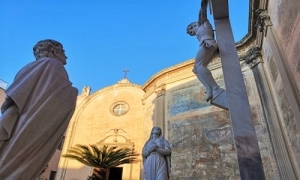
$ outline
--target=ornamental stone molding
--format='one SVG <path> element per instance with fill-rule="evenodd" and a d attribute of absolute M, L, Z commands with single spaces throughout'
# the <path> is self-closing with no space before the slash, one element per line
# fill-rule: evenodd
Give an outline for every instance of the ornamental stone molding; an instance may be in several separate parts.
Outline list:
<path fill-rule="evenodd" d="M 261 58 L 259 58 L 261 55 L 261 49 L 258 47 L 254 47 L 249 50 L 248 51 L 244 57 L 240 58 L 240 60 L 244 60 L 246 64 L 248 64 L 250 67 L 251 68 L 255 67 L 257 64 L 261 63 Z"/>
<path fill-rule="evenodd" d="M 130 87 L 134 88 L 141 89 L 141 86 L 136 84 L 131 83 L 128 79 L 123 79 L 119 81 L 117 81 L 119 82 L 115 84 L 104 88 L 90 95 L 91 97 L 92 95 L 91 99 L 92 98 L 107 91 L 108 91 L 119 88 L 120 87 Z"/>
<path fill-rule="evenodd" d="M 271 19 L 270 21 L 270 16 L 268 15 L 268 11 L 265 9 L 258 9 L 254 12 L 256 13 L 258 17 L 255 25 L 254 25 L 260 32 L 264 33 L 265 37 L 267 34 L 267 30 L 269 26 L 272 26 Z"/>
<path fill-rule="evenodd" d="M 157 95 L 157 97 L 165 95 L 166 91 L 166 84 L 164 83 L 157 85 L 154 86 L 154 91 Z"/>
<path fill-rule="evenodd" d="M 122 133 L 127 133 L 122 129 L 115 128 L 108 131 L 107 134 L 111 134 L 109 135 L 108 135 L 104 138 L 100 140 L 100 141 L 95 144 L 100 145 L 116 146 L 120 148 L 129 148 L 133 150 L 134 150 L 134 146 L 135 146 L 133 142 L 132 142 L 123 135 L 119 134 Z"/>

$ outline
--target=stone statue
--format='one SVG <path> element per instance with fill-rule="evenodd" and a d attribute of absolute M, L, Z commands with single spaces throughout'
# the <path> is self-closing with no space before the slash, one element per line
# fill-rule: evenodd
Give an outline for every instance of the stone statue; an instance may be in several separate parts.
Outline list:
<path fill-rule="evenodd" d="M 88 96 L 89 96 L 91 89 L 89 86 L 83 86 L 81 95 Z"/>
<path fill-rule="evenodd" d="M 23 67 L 16 75 L 14 81 L 6 90 L 6 99 L 1 108 L 0 125 L 0 179 L 13 180 L 13 179 L 26 180 L 37 179 L 39 175 L 46 166 L 55 152 L 63 137 L 66 129 L 75 109 L 78 90 L 72 86 L 67 73 L 64 67 L 67 58 L 64 51 L 62 44 L 53 40 L 47 39 L 38 42 L 33 49 L 36 60 Z"/>
<path fill-rule="evenodd" d="M 169 179 L 169 177 L 171 170 L 171 149 L 169 143 L 162 135 L 162 133 L 161 128 L 157 127 L 153 127 L 149 139 L 145 144 L 143 148 L 142 153 L 144 164 L 144 168 L 146 180 L 165 180 Z"/>
<path fill-rule="evenodd" d="M 201 8 L 199 14 L 198 22 L 193 22 L 187 26 L 187 33 L 191 36 L 196 36 L 200 43 L 199 49 L 197 53 L 195 58 L 195 62 L 193 71 L 196 75 L 199 80 L 204 86 L 206 90 L 206 101 L 208 101 L 215 98 L 225 90 L 220 88 L 212 76 L 211 72 L 208 70 L 207 65 L 212 61 L 213 57 L 217 51 L 217 44 L 214 38 L 213 30 L 211 25 L 207 18 L 207 4 L 208 4 L 207 0 L 201 0 Z"/>

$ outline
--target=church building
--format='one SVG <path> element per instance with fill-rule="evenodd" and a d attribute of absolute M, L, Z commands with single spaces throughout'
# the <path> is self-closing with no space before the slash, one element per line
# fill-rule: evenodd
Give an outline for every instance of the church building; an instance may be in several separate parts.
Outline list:
<path fill-rule="evenodd" d="M 189 59 L 160 71 L 155 74 L 142 85 L 133 84 L 128 78 L 123 78 L 115 84 L 98 90 L 91 94 L 91 87 L 84 87 L 78 98 L 75 112 L 71 120 L 63 142 L 62 149 L 57 155 L 66 154 L 68 149 L 78 144 L 88 145 L 95 144 L 100 146 L 107 145 L 130 148 L 134 151 L 141 153 L 144 144 L 149 137 L 153 126 L 162 127 L 163 135 L 169 141 L 172 151 L 171 162 L 172 170 L 170 179 L 175 180 L 193 179 L 214 180 L 235 180 L 240 178 L 240 174 L 229 111 L 213 105 L 205 101 L 205 89 L 192 71 L 195 59 Z M 271 180 L 293 180 L 300 179 L 300 49 L 300 1 L 296 0 L 283 1 L 279 0 L 249 0 L 249 32 L 241 41 L 236 43 L 237 52 L 250 105 L 252 118 L 256 133 L 266 179 Z M 84 180 L 91 174 L 93 169 L 74 160 L 60 157 L 55 178 L 59 180 Z M 123 165 L 110 172 L 121 174 L 123 180 L 144 180 L 143 159 L 139 155 L 137 163 Z M 226 90 L 222 69 L 220 56 L 216 55 L 208 67 L 219 85 Z"/>

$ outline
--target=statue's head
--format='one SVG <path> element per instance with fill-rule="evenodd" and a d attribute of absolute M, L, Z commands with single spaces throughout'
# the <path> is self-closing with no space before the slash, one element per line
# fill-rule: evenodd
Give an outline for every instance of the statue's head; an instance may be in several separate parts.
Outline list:
<path fill-rule="evenodd" d="M 191 36 L 195 36 L 196 35 L 196 31 L 195 27 L 199 26 L 198 25 L 198 23 L 197 22 L 194 22 L 190 23 L 187 27 L 186 32 L 187 30 L 187 34 L 189 34 Z"/>
<path fill-rule="evenodd" d="M 57 41 L 49 39 L 45 39 L 38 42 L 37 43 L 33 48 L 33 52 L 36 59 L 42 58 L 44 57 L 48 57 L 56 59 L 61 62 L 62 62 L 65 66 L 67 57 L 65 54 L 62 44 Z"/>
<path fill-rule="evenodd" d="M 161 133 L 161 128 L 159 127 L 153 127 L 151 133 L 151 138 L 157 138 L 161 136 L 162 132 Z"/>

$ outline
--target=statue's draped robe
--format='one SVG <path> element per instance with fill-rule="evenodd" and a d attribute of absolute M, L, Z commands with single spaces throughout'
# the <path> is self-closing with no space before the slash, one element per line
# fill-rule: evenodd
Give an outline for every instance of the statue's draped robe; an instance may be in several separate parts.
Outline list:
<path fill-rule="evenodd" d="M 169 179 L 170 169 L 171 168 L 170 161 L 170 156 L 165 156 L 157 152 L 151 152 L 144 161 L 144 165 L 145 177 L 146 180 L 167 180 Z M 148 151 L 153 146 L 153 142 L 151 141 L 155 141 L 155 144 L 159 146 L 159 148 L 166 149 L 171 149 L 167 140 L 163 138 L 157 138 L 156 140 L 152 139 L 146 142 L 146 143 L 143 149 L 143 152 Z"/>
<path fill-rule="evenodd" d="M 55 152 L 64 135 L 66 129 L 75 109 L 76 101 L 78 90 L 72 86 L 67 73 L 62 63 L 57 60 L 48 58 L 42 58 L 27 65 L 19 71 L 10 87 L 6 90 L 6 94 L 11 97 L 15 104 L 11 106 L 0 117 L 0 180 L 35 180 L 47 164 Z"/>

